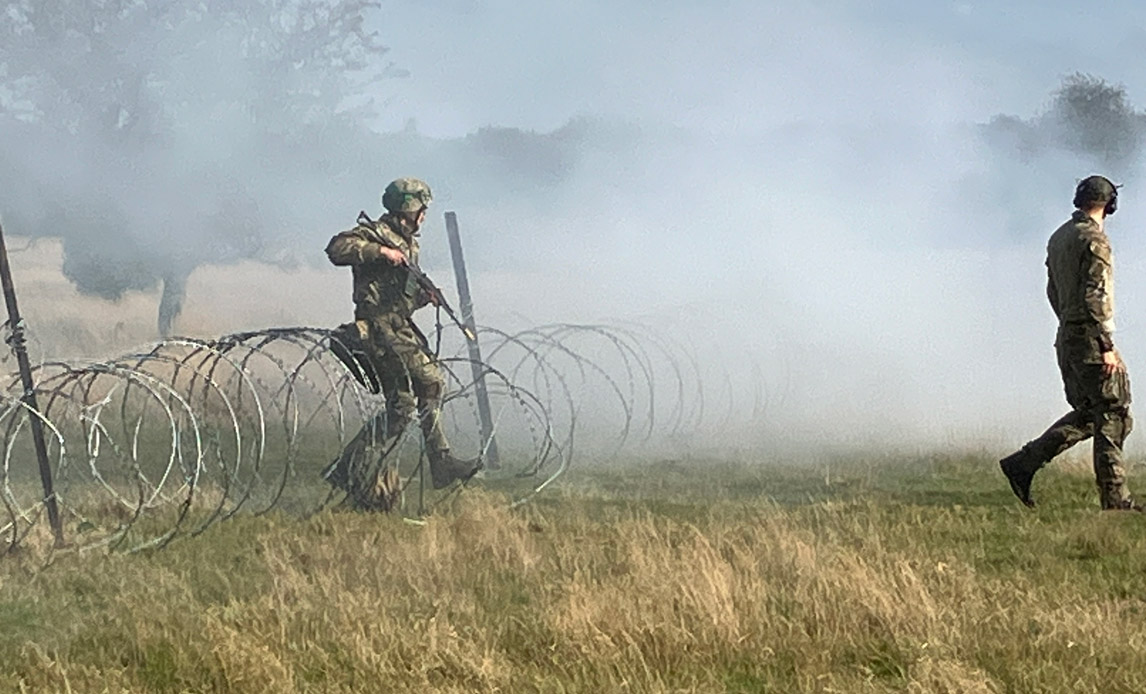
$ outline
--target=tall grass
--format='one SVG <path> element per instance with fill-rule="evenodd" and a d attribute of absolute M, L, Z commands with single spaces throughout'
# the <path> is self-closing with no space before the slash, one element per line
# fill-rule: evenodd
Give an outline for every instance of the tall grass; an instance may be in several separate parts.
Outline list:
<path fill-rule="evenodd" d="M 419 527 L 396 518 L 334 511 L 303 520 L 275 515 L 239 518 L 150 555 L 96 554 L 62 557 L 45 571 L 34 571 L 14 556 L 0 562 L 0 692 L 998 692 L 1146 692 L 1146 516 L 1097 513 L 1092 485 L 1077 468 L 1050 471 L 1037 482 L 1044 508 L 1030 513 L 1014 502 L 990 459 L 887 461 L 846 461 L 824 466 L 677 464 L 584 472 L 532 506 L 511 512 L 495 490 L 468 491 Z"/>

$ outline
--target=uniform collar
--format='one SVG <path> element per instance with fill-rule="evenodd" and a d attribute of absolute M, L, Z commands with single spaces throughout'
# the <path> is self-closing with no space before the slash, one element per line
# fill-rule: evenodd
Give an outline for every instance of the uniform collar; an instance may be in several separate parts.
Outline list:
<path fill-rule="evenodd" d="M 1071 218 L 1073 222 L 1091 225 L 1098 227 L 1098 223 L 1085 212 L 1086 211 L 1076 209 L 1072 214 Z"/>

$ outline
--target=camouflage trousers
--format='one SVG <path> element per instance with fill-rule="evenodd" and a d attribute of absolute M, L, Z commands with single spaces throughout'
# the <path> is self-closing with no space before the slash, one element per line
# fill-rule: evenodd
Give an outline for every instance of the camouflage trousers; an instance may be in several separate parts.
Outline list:
<path fill-rule="evenodd" d="M 416 416 L 419 420 L 427 451 L 432 458 L 450 448 L 444 433 L 441 420 L 441 403 L 444 391 L 444 378 L 423 337 L 408 317 L 398 314 L 390 313 L 359 321 L 360 329 L 365 328 L 364 344 L 378 374 L 379 384 L 386 400 L 385 427 L 387 436 L 399 434 Z"/>
<path fill-rule="evenodd" d="M 449 446 L 441 421 L 441 407 L 444 389 L 444 379 L 422 336 L 407 317 L 399 314 L 383 314 L 340 327 L 335 333 L 332 347 L 365 386 L 384 395 L 387 407 L 365 423 L 324 474 L 330 482 L 351 492 L 363 507 L 378 507 L 376 485 L 385 480 L 385 472 L 380 466 L 390 440 L 402 433 L 416 417 L 419 421 L 428 457 L 432 461 L 448 452 Z M 360 370 L 354 360 L 370 362 Z"/>
<path fill-rule="evenodd" d="M 1060 329 L 1056 345 L 1056 352 L 1067 400 L 1072 410 L 1053 424 L 1040 436 L 1023 447 L 1029 472 L 1034 472 L 1074 445 L 1093 437 L 1093 467 L 1101 503 L 1104 508 L 1114 507 L 1129 498 L 1123 456 L 1123 445 L 1134 424 L 1129 408 L 1131 399 L 1129 376 L 1124 372 L 1117 372 L 1110 376 L 1104 375 L 1101 353 L 1093 336 L 1081 330 L 1064 327 Z"/>

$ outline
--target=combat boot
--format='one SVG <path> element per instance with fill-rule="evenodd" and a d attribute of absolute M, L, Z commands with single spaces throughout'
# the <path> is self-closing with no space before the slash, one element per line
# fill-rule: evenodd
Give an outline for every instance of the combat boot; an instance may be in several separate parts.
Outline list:
<path fill-rule="evenodd" d="M 1107 511 L 1123 511 L 1146 512 L 1146 508 L 1131 498 L 1116 500 L 1104 500 L 1102 504 L 1102 510 Z"/>
<path fill-rule="evenodd" d="M 1014 495 L 1025 505 L 1031 508 L 1035 507 L 1035 503 L 1031 496 L 1030 488 L 1035 472 L 1030 465 L 1027 452 L 1022 449 L 1000 460 L 1000 466 L 1009 483 Z"/>
<path fill-rule="evenodd" d="M 457 481 L 467 481 L 482 468 L 481 459 L 460 459 L 453 456 L 448 449 L 429 456 L 431 475 L 434 489 L 442 489 Z"/>

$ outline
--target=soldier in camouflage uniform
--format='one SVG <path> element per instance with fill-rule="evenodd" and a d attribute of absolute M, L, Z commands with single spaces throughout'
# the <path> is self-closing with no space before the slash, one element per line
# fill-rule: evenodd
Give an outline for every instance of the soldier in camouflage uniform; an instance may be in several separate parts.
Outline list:
<path fill-rule="evenodd" d="M 457 480 L 467 479 L 477 471 L 478 462 L 454 458 L 442 427 L 440 411 L 445 381 L 425 339 L 411 319 L 414 311 L 433 301 L 406 268 L 418 262 L 419 247 L 418 234 L 433 196 L 427 184 L 417 179 L 401 178 L 389 183 L 381 198 L 386 212 L 376 223 L 360 220 L 358 226 L 333 237 L 325 250 L 333 265 L 352 267 L 356 332 L 373 366 L 387 405 L 381 437 L 388 439 L 399 434 L 418 414 L 434 487 L 442 488 Z M 346 488 L 351 486 L 348 455 L 363 438 L 378 438 L 377 422 L 368 424 L 326 474 L 330 483 Z"/>
<path fill-rule="evenodd" d="M 1059 322 L 1055 345 L 1068 403 L 1073 409 L 1040 436 L 999 462 L 1015 494 L 1026 506 L 1035 506 L 1029 490 L 1035 473 L 1058 454 L 1093 436 L 1093 463 L 1102 509 L 1143 510 L 1131 498 L 1126 486 L 1122 452 L 1123 444 L 1132 427 L 1130 386 L 1126 368 L 1113 342 L 1114 316 L 1112 273 L 1113 261 L 1110 243 L 1105 233 L 1105 219 L 1117 209 L 1118 188 L 1103 176 L 1091 176 L 1078 183 L 1074 197 L 1075 213 L 1051 237 L 1047 247 L 1048 299 Z"/>

